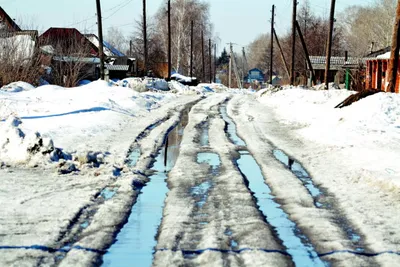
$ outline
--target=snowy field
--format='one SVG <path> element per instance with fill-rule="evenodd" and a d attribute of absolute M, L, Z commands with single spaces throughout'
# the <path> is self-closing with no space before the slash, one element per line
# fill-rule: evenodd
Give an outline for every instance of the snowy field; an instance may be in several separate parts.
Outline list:
<path fill-rule="evenodd" d="M 399 259 L 400 243 L 399 209 L 400 177 L 400 95 L 385 93 L 376 94 L 342 109 L 333 108 L 353 93 L 345 90 L 316 91 L 290 87 L 276 92 L 265 90 L 255 93 L 245 90 L 230 90 L 215 84 L 189 88 L 172 81 L 172 92 L 147 90 L 145 85 L 130 79 L 131 86 L 126 87 L 99 81 L 75 88 L 63 88 L 49 85 L 36 88 L 24 83 L 17 83 L 0 89 L 0 178 L 2 182 L 0 201 L 4 206 L 0 211 L 0 266 L 87 266 L 98 265 L 101 256 L 113 242 L 116 233 L 124 223 L 138 195 L 133 185 L 149 183 L 148 168 L 169 130 L 181 120 L 183 109 L 193 106 L 190 111 L 177 162 L 168 175 L 168 194 L 158 235 L 153 265 L 184 264 L 218 265 L 229 262 L 231 266 L 290 266 L 287 256 L 275 254 L 264 254 L 259 251 L 247 251 L 237 256 L 224 256 L 222 252 L 206 251 L 195 259 L 188 259 L 175 251 L 176 237 L 182 235 L 179 247 L 191 246 L 195 249 L 214 247 L 225 250 L 224 235 L 217 232 L 228 225 L 238 237 L 238 248 L 267 247 L 271 250 L 282 250 L 282 244 L 276 239 L 273 229 L 263 221 L 251 195 L 232 161 L 238 148 L 227 141 L 219 109 L 221 104 L 228 100 L 227 112 L 237 126 L 237 131 L 258 163 L 273 194 L 289 217 L 310 240 L 321 257 L 335 266 L 395 266 Z M 204 171 L 194 160 L 199 152 L 218 154 L 221 162 L 221 172 L 213 182 L 213 190 L 204 208 L 210 216 L 208 224 L 196 233 L 193 204 L 185 192 L 205 176 Z M 324 191 L 322 202 L 331 204 L 330 208 L 320 209 L 314 206 L 312 198 L 303 184 L 272 155 L 277 148 L 303 165 L 316 185 Z M 375 255 L 370 257 L 345 252 L 354 250 L 342 222 L 336 222 L 339 213 L 358 234 L 366 253 Z M 208 122 L 210 140 L 207 146 L 199 146 L 199 126 Z M 141 154 L 135 167 L 130 164 L 129 157 L 135 143 L 140 144 Z"/>

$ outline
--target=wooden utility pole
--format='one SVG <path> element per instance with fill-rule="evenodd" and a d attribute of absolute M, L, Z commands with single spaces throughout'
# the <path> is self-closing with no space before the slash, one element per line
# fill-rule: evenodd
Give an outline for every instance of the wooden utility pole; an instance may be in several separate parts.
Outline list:
<path fill-rule="evenodd" d="M 133 49 L 133 42 L 131 39 L 130 41 L 129 56 L 132 57 L 133 51 L 132 53 Z"/>
<path fill-rule="evenodd" d="M 148 52 L 147 45 L 147 28 L 146 11 L 146 0 L 143 0 L 143 32 L 144 50 L 144 69 L 144 75 L 147 75 Z"/>
<path fill-rule="evenodd" d="M 296 33 L 295 24 L 297 17 L 297 0 L 293 0 L 293 4 L 292 21 L 292 51 L 291 60 L 292 58 L 291 65 L 290 84 L 290 85 L 294 85 L 295 65 L 295 51 Z"/>
<path fill-rule="evenodd" d="M 194 23 L 192 19 L 191 24 L 191 39 L 190 56 L 190 76 L 192 79 L 193 75 L 193 43 L 194 35 L 193 37 L 194 33 Z"/>
<path fill-rule="evenodd" d="M 300 26 L 297 20 L 296 21 L 296 28 L 300 38 L 301 42 L 306 58 L 307 63 L 311 72 L 311 77 L 314 84 L 316 84 L 315 75 L 310 59 L 307 47 L 304 39 L 301 30 Z"/>
<path fill-rule="evenodd" d="M 389 83 L 387 88 L 386 91 L 389 92 L 396 92 L 396 81 L 398 69 L 399 59 L 400 34 L 400 0 L 398 0 L 396 12 L 396 17 L 394 26 L 393 30 L 392 41 L 391 55 L 389 65 L 389 70 L 388 68 L 389 74 L 388 78 Z"/>
<path fill-rule="evenodd" d="M 212 83 L 212 79 L 213 81 L 212 76 L 213 78 L 212 71 L 212 54 L 211 39 L 209 39 L 209 72 L 210 70 L 209 75 L 209 83 Z"/>
<path fill-rule="evenodd" d="M 245 47 L 242 47 L 242 59 L 243 57 L 242 62 L 242 81 L 244 84 L 244 80 L 246 73 L 246 69 L 245 64 L 246 66 L 246 60 Z"/>
<path fill-rule="evenodd" d="M 229 64 L 229 76 L 228 80 L 229 78 L 228 84 L 229 86 L 227 87 L 231 88 L 231 84 L 232 72 L 232 68 L 233 52 L 232 53 L 233 49 L 232 43 L 230 43 L 230 49 Z"/>
<path fill-rule="evenodd" d="M 272 9 L 271 26 L 271 30 L 270 47 L 270 73 L 269 84 L 272 85 L 272 81 L 273 65 L 273 42 L 274 36 L 273 38 L 274 26 L 275 9 L 275 5 L 272 5 Z"/>
<path fill-rule="evenodd" d="M 205 77 L 205 63 L 204 48 L 204 32 L 202 29 L 201 33 L 201 37 L 202 49 L 202 81 L 204 82 L 206 80 Z"/>
<path fill-rule="evenodd" d="M 98 28 L 99 44 L 99 48 L 100 66 L 100 79 L 104 80 L 105 76 L 104 75 L 104 54 L 103 41 L 102 24 L 101 9 L 100 0 L 96 0 L 97 12 L 97 20 Z"/>
<path fill-rule="evenodd" d="M 171 0 L 168 0 L 168 80 L 170 80 L 171 76 L 172 67 L 171 62 L 172 61 L 171 56 Z"/>
<path fill-rule="evenodd" d="M 277 45 L 280 51 L 281 58 L 285 66 L 285 68 L 288 78 L 290 79 L 291 76 L 290 73 L 289 67 L 286 60 L 281 46 L 275 30 L 274 29 L 274 34 Z"/>
<path fill-rule="evenodd" d="M 328 89 L 329 86 L 328 81 L 330 66 L 331 51 L 332 43 L 333 32 L 334 22 L 335 4 L 336 0 L 331 0 L 331 6 L 329 24 L 329 33 L 327 42 L 326 59 L 325 77 L 324 79 L 325 85 L 325 89 Z"/>
<path fill-rule="evenodd" d="M 215 42 L 214 47 L 214 70 L 213 74 L 214 72 L 214 78 L 213 76 L 214 80 L 214 83 L 216 83 L 216 63 L 217 59 L 216 55 L 217 45 Z"/>

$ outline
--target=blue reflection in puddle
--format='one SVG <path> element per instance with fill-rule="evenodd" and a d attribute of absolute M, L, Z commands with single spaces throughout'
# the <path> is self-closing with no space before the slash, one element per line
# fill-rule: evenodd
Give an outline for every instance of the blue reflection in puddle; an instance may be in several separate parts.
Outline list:
<path fill-rule="evenodd" d="M 314 184 L 310 176 L 300 163 L 294 160 L 289 157 L 282 151 L 278 149 L 274 149 L 276 150 L 273 150 L 273 154 L 277 160 L 278 160 L 291 170 L 294 175 L 299 179 L 300 179 L 311 195 L 313 197 L 315 206 L 319 208 L 323 207 L 322 203 L 317 200 L 322 197 L 323 197 L 323 194 L 321 190 L 316 186 Z"/>
<path fill-rule="evenodd" d="M 209 194 L 210 189 L 215 185 L 211 178 L 217 176 L 219 173 L 219 169 L 221 162 L 218 154 L 214 153 L 209 153 L 205 152 L 203 153 L 197 153 L 197 163 L 202 164 L 207 164 L 212 168 L 210 168 L 208 180 L 205 181 L 191 188 L 190 191 L 191 196 L 196 200 L 196 206 L 201 209 L 206 204 Z M 203 221 L 199 224 L 207 224 L 207 221 Z M 195 218 L 198 214 L 194 214 Z"/>
<path fill-rule="evenodd" d="M 202 147 L 206 147 L 209 146 L 209 125 L 208 120 L 200 125 L 200 131 L 201 129 L 200 136 L 200 144 Z"/>
<path fill-rule="evenodd" d="M 249 189 L 253 192 L 260 210 L 264 215 L 269 224 L 271 224 L 275 229 L 279 238 L 283 241 L 283 245 L 287 248 L 287 251 L 291 256 L 296 266 L 325 266 L 324 262 L 319 258 L 312 245 L 303 235 L 302 239 L 299 235 L 300 230 L 297 227 L 295 223 L 290 220 L 288 216 L 281 208 L 279 204 L 275 202 L 271 190 L 267 184 L 265 184 L 263 175 L 259 166 L 252 156 L 246 151 L 240 151 L 240 158 L 236 161 L 240 170 L 249 183 Z"/>
<path fill-rule="evenodd" d="M 157 244 L 155 237 L 161 220 L 165 197 L 168 191 L 166 180 L 167 176 L 166 169 L 164 165 L 164 148 L 162 148 L 155 161 L 152 169 L 156 171 L 150 178 L 151 182 L 144 186 L 138 198 L 136 203 L 133 207 L 127 222 L 118 234 L 116 242 L 112 245 L 103 258 L 103 266 L 130 266 L 134 263 L 135 266 L 151 266 L 153 258 L 154 248 Z"/>
<path fill-rule="evenodd" d="M 235 124 L 228 115 L 227 112 L 227 104 L 223 104 L 220 108 L 220 112 L 223 119 L 227 124 L 225 129 L 230 139 L 235 145 L 242 146 L 246 146 L 246 144 L 243 139 L 240 138 L 237 134 L 236 130 L 236 126 Z"/>
<path fill-rule="evenodd" d="M 127 158 L 129 168 L 130 167 L 135 167 L 141 155 L 141 153 L 140 148 L 135 147 L 131 152 L 130 152 Z"/>
<path fill-rule="evenodd" d="M 102 198 L 103 197 L 106 200 L 108 200 L 115 196 L 116 192 L 116 189 L 112 189 L 106 188 L 102 190 L 100 194 Z"/>
<path fill-rule="evenodd" d="M 332 208 L 332 205 L 329 203 L 322 203 L 319 201 L 324 195 L 322 191 L 314 184 L 311 177 L 308 173 L 300 163 L 291 158 L 280 149 L 273 150 L 273 155 L 291 171 L 304 185 L 307 189 L 314 200 L 314 203 L 317 208 Z M 364 252 L 365 250 L 362 245 L 361 236 L 356 233 L 356 232 L 349 224 L 344 218 L 339 218 L 337 221 L 344 231 L 349 239 L 354 245 L 356 251 L 360 252 Z"/>

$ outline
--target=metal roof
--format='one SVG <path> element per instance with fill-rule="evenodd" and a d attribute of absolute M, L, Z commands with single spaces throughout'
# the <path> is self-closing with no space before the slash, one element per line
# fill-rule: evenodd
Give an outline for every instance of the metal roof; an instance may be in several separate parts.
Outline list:
<path fill-rule="evenodd" d="M 110 70 L 111 71 L 128 71 L 129 69 L 129 65 L 105 65 L 106 69 Z"/>
<path fill-rule="evenodd" d="M 372 58 L 369 58 L 348 57 L 346 62 L 344 57 L 331 57 L 330 64 L 331 69 L 341 69 L 342 67 L 351 66 L 357 66 L 360 64 L 366 64 L 367 59 L 368 60 Z M 310 60 L 312 65 L 314 69 L 325 69 L 326 61 L 326 57 L 324 56 L 310 56 Z"/>

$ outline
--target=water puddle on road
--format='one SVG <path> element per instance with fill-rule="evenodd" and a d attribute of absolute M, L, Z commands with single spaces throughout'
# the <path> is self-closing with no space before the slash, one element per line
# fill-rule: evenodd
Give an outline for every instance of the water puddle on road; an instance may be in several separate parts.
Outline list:
<path fill-rule="evenodd" d="M 218 154 L 212 153 L 206 153 L 204 152 L 197 155 L 197 163 L 202 164 L 204 163 L 210 166 L 210 172 L 206 180 L 195 186 L 191 188 L 190 192 L 192 196 L 196 201 L 196 206 L 200 209 L 206 204 L 208 197 L 210 189 L 214 186 L 214 181 L 213 183 L 212 178 L 219 175 L 219 168 L 221 163 Z M 195 218 L 197 214 L 194 214 Z"/>
<path fill-rule="evenodd" d="M 273 150 L 273 154 L 277 160 L 278 160 L 286 166 L 303 184 L 307 189 L 312 197 L 313 197 L 315 206 L 319 208 L 323 208 L 327 209 L 338 210 L 335 203 L 330 203 L 329 199 L 325 199 L 325 195 L 323 191 L 314 184 L 312 178 L 302 165 L 297 161 L 293 159 L 281 150 L 277 149 Z M 365 252 L 362 239 L 360 235 L 359 235 L 345 218 L 345 216 L 341 215 L 339 211 L 335 211 L 336 214 L 340 214 L 334 220 L 343 230 L 347 237 L 353 244 L 355 251 L 360 252 Z"/>
<path fill-rule="evenodd" d="M 168 189 L 166 180 L 168 172 L 172 169 L 175 164 L 179 154 L 179 149 L 182 138 L 184 128 L 187 124 L 187 117 L 183 116 L 181 122 L 170 131 L 164 141 L 163 147 L 159 150 L 154 162 L 150 168 L 155 172 L 149 177 L 150 182 L 135 189 L 140 192 L 136 202 L 133 206 L 127 222 L 119 232 L 114 243 L 103 257 L 103 266 L 151 266 L 156 244 L 156 237 L 162 218 L 164 203 Z M 131 157 L 137 159 L 137 154 Z M 137 153 L 134 149 L 131 153 Z"/>
<path fill-rule="evenodd" d="M 311 195 L 313 197 L 315 206 L 319 208 L 323 207 L 323 204 L 318 200 L 323 197 L 325 197 L 324 196 L 321 190 L 316 186 L 314 184 L 310 176 L 300 163 L 287 156 L 282 150 L 276 149 L 273 152 L 274 157 L 282 163 L 299 179 L 300 179 Z"/>
<path fill-rule="evenodd" d="M 240 151 L 240 157 L 237 161 L 238 167 L 245 178 L 249 183 L 249 189 L 253 192 L 258 204 L 259 208 L 266 218 L 267 222 L 275 228 L 278 236 L 282 241 L 296 266 L 325 266 L 325 264 L 320 260 L 311 243 L 303 236 L 299 235 L 300 230 L 297 227 L 295 223 L 290 220 L 288 216 L 274 199 L 269 186 L 265 184 L 261 169 L 253 157 L 246 151 Z"/>
<path fill-rule="evenodd" d="M 200 131 L 200 135 L 199 140 L 200 146 L 205 147 L 209 146 L 209 124 L 207 120 L 199 125 Z"/>
<path fill-rule="evenodd" d="M 269 224 L 273 226 L 278 236 L 282 241 L 293 261 L 296 266 L 327 266 L 320 258 L 309 240 L 302 234 L 300 230 L 294 222 L 290 220 L 288 215 L 284 212 L 280 205 L 276 202 L 274 197 L 270 188 L 266 183 L 260 167 L 251 154 L 245 149 L 239 151 L 240 157 L 235 162 L 243 177 L 248 183 L 249 190 L 253 193 L 259 208 Z M 227 114 L 227 103 L 221 105 L 220 112 L 222 117 L 226 123 L 225 130 L 229 139 L 234 145 L 245 147 L 246 143 L 236 134 L 236 126 L 232 120 Z M 231 242 L 231 246 L 236 244 Z"/>
<path fill-rule="evenodd" d="M 225 130 L 229 138 L 235 145 L 242 146 L 246 146 L 246 144 L 243 139 L 242 139 L 237 135 L 236 126 L 235 124 L 228 115 L 227 112 L 227 103 L 225 103 L 221 105 L 220 110 L 221 115 L 223 119 L 226 123 L 226 127 Z"/>

